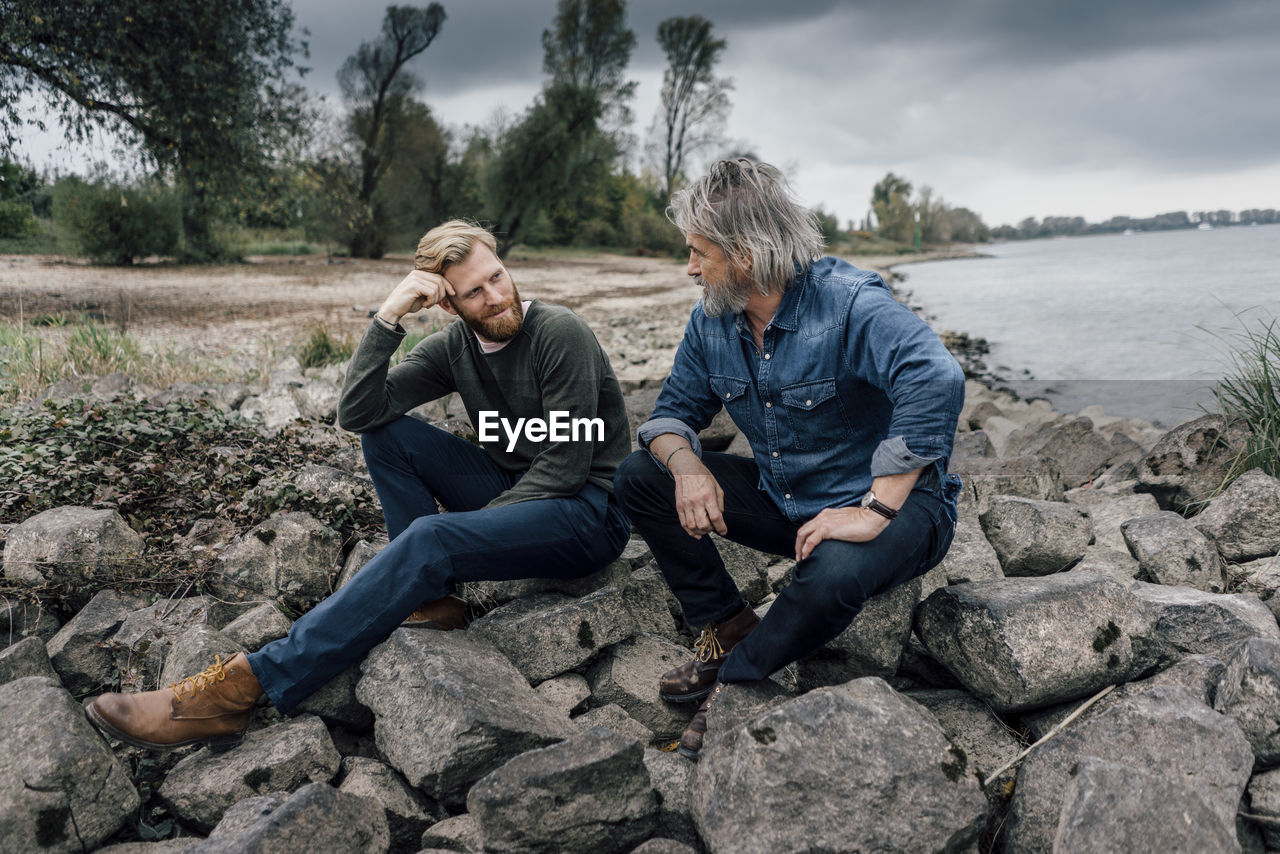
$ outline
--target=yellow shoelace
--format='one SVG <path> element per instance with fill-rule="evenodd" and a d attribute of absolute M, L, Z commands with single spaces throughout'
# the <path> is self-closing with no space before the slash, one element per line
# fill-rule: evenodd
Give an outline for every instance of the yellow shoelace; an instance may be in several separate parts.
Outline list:
<path fill-rule="evenodd" d="M 724 655 L 725 651 L 716 634 L 714 626 L 709 625 L 703 629 L 693 646 L 697 659 L 702 662 L 708 662 L 713 659 Z"/>
<path fill-rule="evenodd" d="M 183 691 L 193 695 L 197 689 L 203 689 L 206 685 L 225 680 L 227 676 L 220 655 L 216 655 L 214 664 L 201 672 L 185 678 L 175 683 L 171 683 L 169 687 L 173 690 L 177 700 L 181 700 Z"/>

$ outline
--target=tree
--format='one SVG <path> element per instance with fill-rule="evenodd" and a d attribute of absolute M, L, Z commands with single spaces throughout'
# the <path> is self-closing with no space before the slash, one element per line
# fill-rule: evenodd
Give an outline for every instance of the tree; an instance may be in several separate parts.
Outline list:
<path fill-rule="evenodd" d="M 349 246 L 352 256 L 380 258 L 386 248 L 385 219 L 374 203 L 374 194 L 391 163 L 399 136 L 410 120 L 412 94 L 422 85 L 405 67 L 408 62 L 426 50 L 437 36 L 445 18 L 444 8 L 434 1 L 425 9 L 403 6 L 387 6 L 380 37 L 375 42 L 365 42 L 346 61 L 338 73 L 338 80 L 349 109 L 348 128 L 359 148 L 358 205 L 366 210 L 352 234 Z"/>
<path fill-rule="evenodd" d="M 594 92 L 609 109 L 616 112 L 618 121 L 626 121 L 629 117 L 628 102 L 633 97 L 636 83 L 624 80 L 624 73 L 636 41 L 634 33 L 625 26 L 626 0 L 559 0 L 552 28 L 543 31 L 544 70 L 554 82 Z"/>
<path fill-rule="evenodd" d="M 93 127 L 105 127 L 140 147 L 146 163 L 175 174 L 182 194 L 181 215 L 186 254 L 199 259 L 223 255 L 210 227 L 218 210 L 234 200 L 241 185 L 272 165 L 273 154 L 305 125 L 306 113 L 300 87 L 290 81 L 296 55 L 307 50 L 293 35 L 294 16 L 286 0 L 83 0 L 73 3 L 38 0 L 0 0 L 0 92 L 3 147 L 9 149 L 24 122 L 44 127 L 42 120 L 18 114 L 21 100 L 38 94 L 48 98 L 68 136 L 83 140 Z"/>
<path fill-rule="evenodd" d="M 873 189 L 872 206 L 877 220 L 879 233 L 884 237 L 906 243 L 914 241 L 914 209 L 910 201 L 911 183 L 889 172 Z"/>
<path fill-rule="evenodd" d="M 700 15 L 668 18 L 659 24 L 656 37 L 667 58 L 668 65 L 664 73 L 660 105 L 654 121 L 654 129 L 657 133 L 658 163 L 663 182 L 663 197 L 669 198 L 690 156 L 713 145 L 724 143 L 722 129 L 730 107 L 727 92 L 733 88 L 732 79 L 715 77 L 714 67 L 726 45 L 725 40 L 711 38 L 712 23 Z"/>

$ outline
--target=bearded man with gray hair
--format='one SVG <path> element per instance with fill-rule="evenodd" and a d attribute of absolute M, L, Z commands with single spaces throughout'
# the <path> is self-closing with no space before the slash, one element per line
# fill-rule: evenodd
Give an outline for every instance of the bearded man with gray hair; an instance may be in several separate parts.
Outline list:
<path fill-rule="evenodd" d="M 964 395 L 964 372 L 930 328 L 895 299 L 880 275 L 825 256 L 815 216 L 795 198 L 782 174 L 773 166 L 740 158 L 719 161 L 704 178 L 673 196 L 667 216 L 684 232 L 690 253 L 687 272 L 702 290 L 652 415 L 637 431 L 642 448 L 626 459 L 615 476 L 615 491 L 630 519 L 647 542 L 689 625 L 702 628 L 693 660 L 663 675 L 659 696 L 673 703 L 701 703 L 680 741 L 679 752 L 696 760 L 706 732 L 708 711 L 726 683 L 761 680 L 820 647 L 846 629 L 868 599 L 922 574 L 943 559 L 954 535 L 959 478 L 946 471 Z M 795 573 L 761 620 L 745 603 L 708 534 L 714 532 L 755 549 L 796 558 Z M 752 459 L 703 451 L 697 435 L 723 406 L 751 445 Z"/>

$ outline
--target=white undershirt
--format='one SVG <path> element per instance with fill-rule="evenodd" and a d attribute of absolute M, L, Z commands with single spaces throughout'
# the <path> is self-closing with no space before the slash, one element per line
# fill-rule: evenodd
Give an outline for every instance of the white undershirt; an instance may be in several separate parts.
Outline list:
<path fill-rule="evenodd" d="M 511 339 L 501 342 L 493 342 L 486 339 L 477 332 L 476 335 L 479 345 L 483 353 L 487 355 L 498 352 L 509 344 Z M 527 313 L 532 301 L 522 301 L 522 316 Z"/>

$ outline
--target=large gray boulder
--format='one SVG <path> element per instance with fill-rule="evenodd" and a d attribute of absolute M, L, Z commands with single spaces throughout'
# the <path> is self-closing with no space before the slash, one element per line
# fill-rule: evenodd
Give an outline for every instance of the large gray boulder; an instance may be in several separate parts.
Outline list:
<path fill-rule="evenodd" d="M 1011 435 L 1007 441 L 1004 452 L 1008 456 L 1031 456 L 1049 460 L 1061 473 L 1065 487 L 1071 488 L 1085 484 L 1106 470 L 1114 454 L 1109 441 L 1094 430 L 1093 422 L 1087 417 L 1078 417 L 1062 422 L 1046 422 L 1025 427 Z"/>
<path fill-rule="evenodd" d="M 1250 638 L 1244 642 L 1226 662 L 1227 666 L 1218 683 L 1214 707 L 1237 722 L 1252 747 L 1257 766 L 1268 767 L 1280 764 L 1280 638 Z"/>
<path fill-rule="evenodd" d="M 643 742 L 597 727 L 558 744 L 518 755 L 483 778 L 468 792 L 467 807 L 480 829 L 486 852 L 546 852 L 550 854 L 601 854 L 626 851 L 649 836 L 655 826 L 658 802 L 645 765 Z"/>
<path fill-rule="evenodd" d="M 168 685 L 203 671 L 219 658 L 225 663 L 238 652 L 249 652 L 218 631 L 202 623 L 194 626 L 175 638 L 159 675 L 161 684 Z"/>
<path fill-rule="evenodd" d="M 293 484 L 301 493 L 313 495 L 324 501 L 333 502 L 337 501 L 352 508 L 377 502 L 377 494 L 371 478 L 364 475 L 353 475 L 341 469 L 325 465 L 312 464 L 306 466 L 293 477 Z"/>
<path fill-rule="evenodd" d="M 644 752 L 644 759 L 651 783 L 658 797 L 657 821 L 653 832 L 655 837 L 662 837 L 701 849 L 701 842 L 693 822 L 690 799 L 689 782 L 694 765 L 679 754 L 647 747 Z"/>
<path fill-rule="evenodd" d="M 158 791 L 159 796 L 173 813 L 187 823 L 205 832 L 212 830 L 232 805 L 246 798 L 276 792 L 292 792 L 309 783 L 331 781 L 339 770 L 341 759 L 323 723 L 316 717 L 307 715 L 247 734 L 242 743 L 230 751 L 218 753 L 202 749 L 186 757 L 169 771 Z"/>
<path fill-rule="evenodd" d="M 1176 512 L 1164 511 L 1150 515 L 1128 520 L 1121 527 L 1122 534 L 1132 555 L 1137 559 L 1142 571 L 1151 581 L 1172 586 L 1188 586 L 1212 592 L 1221 592 L 1225 587 L 1220 559 L 1214 546 L 1189 522 Z"/>
<path fill-rule="evenodd" d="M 372 758 L 350 756 L 343 759 L 341 765 L 342 781 L 337 790 L 345 794 L 356 795 L 372 800 L 385 810 L 392 849 L 398 851 L 416 851 L 423 832 L 443 817 L 443 811 L 410 786 L 394 769 Z"/>
<path fill-rule="evenodd" d="M 288 635 L 292 623 L 274 603 L 263 603 L 250 608 L 220 629 L 222 634 L 235 643 L 246 649 L 256 651 L 266 644 Z"/>
<path fill-rule="evenodd" d="M 345 586 L 354 576 L 358 572 L 389 544 L 389 540 L 382 534 L 370 541 L 362 540 L 356 543 L 348 554 L 335 585 L 335 589 Z"/>
<path fill-rule="evenodd" d="M 120 568 L 136 561 L 145 549 L 144 539 L 131 529 L 118 512 L 108 509 L 95 510 L 87 507 L 66 506 L 49 509 L 30 517 L 8 532 L 5 540 L 3 568 L 6 579 L 29 586 L 39 586 L 52 582 L 68 585 L 70 591 L 67 600 L 72 608 L 81 608 L 103 581 Z"/>
<path fill-rule="evenodd" d="M 341 560 L 340 536 L 308 514 L 300 512 L 282 512 L 274 514 L 242 537 L 224 553 L 218 574 L 213 580 L 213 588 L 222 595 L 234 598 L 267 597 L 277 599 L 299 612 L 307 610 L 329 594 L 331 581 Z"/>
<path fill-rule="evenodd" d="M 531 683 L 537 683 L 573 669 L 589 661 L 603 648 L 626 639 L 636 631 L 619 588 L 610 586 L 578 599 L 549 594 L 517 600 L 493 611 L 473 623 L 467 631 L 486 640 L 502 651 Z"/>
<path fill-rule="evenodd" d="M 365 732 L 371 728 L 373 721 L 371 712 L 358 698 L 357 689 L 361 676 L 360 664 L 355 664 L 338 674 L 301 702 L 297 708 L 296 712 L 316 715 L 328 724 L 341 726 L 356 732 Z"/>
<path fill-rule="evenodd" d="M 995 496 L 980 517 L 984 534 L 997 553 L 1003 572 L 1006 576 L 1043 576 L 1066 570 L 1082 558 L 1093 537 L 1088 517 L 1077 508 L 1064 502 L 1036 500 L 1005 496 Z"/>
<path fill-rule="evenodd" d="M 652 561 L 633 571 L 621 588 L 625 606 L 633 621 L 636 631 L 664 637 L 675 642 L 684 641 L 674 615 L 680 613 L 680 607 L 656 564 Z"/>
<path fill-rule="evenodd" d="M 256 419 L 261 423 L 263 432 L 269 435 L 276 434 L 286 426 L 303 417 L 293 395 L 293 389 L 288 385 L 273 385 L 261 394 L 245 399 L 239 407 L 239 411 L 242 416 L 249 419 Z M 298 386 L 303 382 L 299 375 Z"/>
<path fill-rule="evenodd" d="M 379 854 L 388 850 L 389 840 L 387 821 L 382 808 L 372 799 L 338 791 L 325 782 L 304 785 L 286 799 L 279 794 L 248 798 L 232 807 L 207 838 L 183 849 L 183 854 L 312 854 L 323 851 L 327 854 Z"/>
<path fill-rule="evenodd" d="M 753 607 L 760 604 L 771 592 L 768 579 L 767 568 L 773 556 L 721 537 L 715 533 L 710 536 L 717 549 L 726 569 L 733 579 L 744 599 Z"/>
<path fill-rule="evenodd" d="M 43 641 L 37 637 L 28 637 L 0 651 L 0 685 L 30 676 L 42 676 L 57 681 L 58 677 L 52 666 Z"/>
<path fill-rule="evenodd" d="M 629 561 L 618 559 L 593 573 L 575 578 L 529 578 L 506 581 L 483 581 L 465 583 L 462 595 L 469 600 L 479 602 L 487 609 L 519 599 L 546 593 L 556 593 L 573 597 L 580 597 L 609 586 L 622 587 L 630 576 L 632 567 Z"/>
<path fill-rule="evenodd" d="M 924 706 L 937 720 L 949 740 L 966 755 L 969 767 L 990 785 L 990 774 L 1014 759 L 1023 747 L 1011 728 L 997 717 L 987 705 L 966 691 L 950 689 L 931 689 L 906 692 L 906 696 Z M 1010 771 L 1005 774 L 1011 778 L 1014 772 Z"/>
<path fill-rule="evenodd" d="M 1050 854 L 1074 772 L 1078 775 L 1080 763 L 1086 756 L 1126 764 L 1185 786 L 1203 797 L 1223 827 L 1231 827 L 1253 764 L 1253 753 L 1236 723 L 1212 710 L 1179 687 L 1159 687 L 1127 699 L 1096 716 L 1074 723 L 1027 756 L 1019 770 L 1007 824 L 1004 850 L 1010 854 Z"/>
<path fill-rule="evenodd" d="M 1035 457 L 1011 457 L 1002 459 L 982 458 L 971 458 L 956 462 L 954 468 L 962 477 L 979 511 L 985 511 L 991 499 L 999 495 L 1019 497 L 1036 500 L 1059 501 L 1065 500 L 1061 473 L 1050 463 Z"/>
<path fill-rule="evenodd" d="M 1188 854 L 1238 854 L 1241 849 L 1236 837 L 1234 821 L 1226 825 L 1201 795 L 1174 779 L 1122 763 L 1084 756 L 1080 761 L 1076 773 L 1069 782 L 1052 847 L 1053 854 L 1131 854 L 1138 851 L 1181 852 Z"/>
<path fill-rule="evenodd" d="M 144 603 L 135 597 L 108 589 L 98 593 L 45 645 L 54 668 L 69 691 L 78 696 L 86 695 L 114 682 L 115 663 L 109 641 L 130 613 L 142 607 Z"/>
<path fill-rule="evenodd" d="M 417 629 L 399 629 L 366 657 L 356 695 L 375 715 L 375 742 L 388 761 L 414 786 L 435 800 L 458 806 L 474 782 L 515 755 L 553 743 L 573 733 L 573 726 L 531 688 L 522 674 L 495 648 L 466 632 L 440 632 Z"/>
<path fill-rule="evenodd" d="M 1223 415 L 1211 414 L 1178 425 L 1163 436 L 1138 464 L 1138 491 L 1153 494 L 1162 509 L 1183 513 L 1195 511 L 1218 490 L 1226 478 L 1232 465 L 1248 441 L 1249 430 L 1242 422 L 1229 422 Z"/>
<path fill-rule="evenodd" d="M 1270 610 L 1254 596 L 1247 594 L 1214 594 L 1187 587 L 1175 587 L 1137 582 L 1130 587 L 1142 629 L 1135 641 L 1142 670 L 1155 666 L 1166 667 L 1188 655 L 1209 654 L 1224 658 L 1241 642 L 1252 637 L 1280 638 L 1280 628 Z"/>
<path fill-rule="evenodd" d="M 1107 685 L 1125 681 L 1133 664 L 1133 601 L 1122 585 L 1107 577 L 1085 573 L 1066 573 L 1039 579 L 1005 579 L 964 584 L 938 589 L 917 610 L 917 633 L 933 657 L 946 667 L 966 688 L 1001 712 L 1020 711 L 1088 695 Z"/>
<path fill-rule="evenodd" d="M 1157 513 L 1160 509 L 1154 497 L 1148 494 L 1116 489 L 1078 488 L 1065 492 L 1066 501 L 1084 510 L 1090 518 L 1096 545 L 1109 547 L 1121 551 L 1127 551 L 1127 545 L 1121 532 L 1121 525 L 1128 520 Z"/>
<path fill-rule="evenodd" d="M 591 691 L 585 677 L 577 673 L 565 673 L 539 683 L 535 689 L 538 694 L 558 711 L 567 717 L 580 708 L 590 696 Z"/>
<path fill-rule="evenodd" d="M 308 419 L 332 424 L 335 420 L 337 407 L 341 392 L 340 385 L 322 379 L 308 379 L 302 386 L 291 389 L 293 399 L 301 416 Z"/>
<path fill-rule="evenodd" d="M 1241 475 L 1220 495 L 1212 500 L 1204 511 L 1194 518 L 1195 527 L 1211 541 L 1226 560 L 1233 562 L 1242 562 L 1276 555 L 1280 550 L 1280 481 L 1266 474 L 1260 469 L 1253 469 Z"/>
<path fill-rule="evenodd" d="M 36 637 L 48 643 L 61 627 L 61 622 L 54 614 L 38 601 L 31 601 L 0 595 L 0 649 L 30 637 Z"/>
<path fill-rule="evenodd" d="M 80 852 L 96 847 L 125 823 L 141 804 L 128 774 L 87 721 L 79 704 L 54 680 L 33 675 L 0 685 L 0 796 L 0 850 L 8 852 Z"/>
<path fill-rule="evenodd" d="M 874 676 L 810 692 L 738 725 L 705 747 L 690 784 L 695 822 L 710 852 L 868 851 L 959 852 L 975 841 L 988 807 L 964 755 L 949 743 L 932 715 Z"/>
<path fill-rule="evenodd" d="M 838 684 L 863 676 L 889 677 L 896 673 L 907 640 L 911 633 L 914 607 L 918 603 L 921 581 L 917 578 L 871 598 L 847 629 L 817 651 L 796 663 L 798 685 L 802 691 L 821 686 Z"/>
<path fill-rule="evenodd" d="M 691 651 L 662 638 L 642 634 L 607 649 L 588 673 L 588 679 L 592 687 L 593 703 L 599 705 L 615 703 L 660 738 L 676 738 L 684 731 L 694 707 L 683 708 L 663 702 L 658 695 L 658 682 L 663 673 L 688 661 L 694 655 Z"/>
<path fill-rule="evenodd" d="M 921 577 L 920 600 L 924 599 L 939 587 L 971 581 L 1003 577 L 998 555 L 986 537 L 976 516 L 968 515 L 960 517 L 951 546 L 943 560 Z"/>
<path fill-rule="evenodd" d="M 1280 848 L 1280 769 L 1258 772 L 1253 777 L 1248 785 L 1249 813 L 1273 820 L 1275 824 L 1263 825 L 1263 835 L 1267 848 L 1271 850 Z"/>
<path fill-rule="evenodd" d="M 180 636 L 196 626 L 210 625 L 210 607 L 213 603 L 205 597 L 198 596 L 175 600 L 162 599 L 149 607 L 130 612 L 111 639 L 116 667 L 120 673 L 120 689 L 127 691 L 144 691 L 159 687 L 160 672 L 174 642 Z"/>

